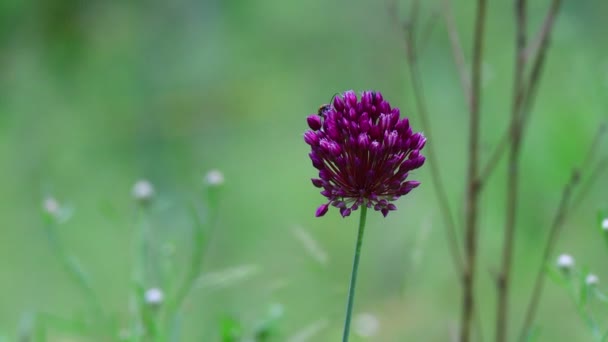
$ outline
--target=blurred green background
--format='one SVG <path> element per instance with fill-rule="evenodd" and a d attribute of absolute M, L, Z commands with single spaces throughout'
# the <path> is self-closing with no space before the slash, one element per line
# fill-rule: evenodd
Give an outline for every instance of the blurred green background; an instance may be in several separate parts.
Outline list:
<path fill-rule="evenodd" d="M 72 218 L 59 233 L 90 273 L 107 310 L 126 317 L 135 219 L 131 188 L 136 180 L 147 177 L 155 186 L 158 195 L 152 209 L 153 227 L 161 237 L 176 246 L 177 260 L 187 260 L 190 228 L 186 205 L 199 196 L 205 172 L 219 168 L 225 176 L 217 225 L 211 238 L 203 273 L 248 266 L 255 272 L 227 284 L 195 290 L 188 303 L 184 321 L 184 341 L 215 341 L 218 337 L 218 320 L 232 314 L 250 328 L 277 302 L 285 308 L 276 341 L 287 340 L 313 323 L 323 327 L 310 341 L 335 341 L 340 335 L 358 215 L 343 220 L 335 210 L 318 220 L 313 213 L 323 199 L 308 179 L 315 176 L 302 135 L 306 127 L 305 117 L 342 90 L 376 89 L 410 118 L 415 129 L 420 129 L 407 73 L 402 32 L 391 21 L 387 4 L 381 1 L 148 1 L 5 0 L 0 3 L 0 333 L 12 341 L 24 312 L 50 312 L 67 318 L 80 311 L 85 301 L 49 249 L 40 215 L 42 199 L 51 194 L 74 209 Z M 558 19 L 542 83 L 524 144 L 512 311 L 513 328 L 519 326 L 545 237 L 572 166 L 579 164 L 608 108 L 607 2 L 566 0 Z M 363 254 L 355 312 L 368 312 L 378 318 L 380 329 L 370 341 L 446 341 L 457 326 L 460 310 L 460 288 L 449 257 L 443 225 L 427 166 L 414 175 L 423 185 L 397 203 L 400 209 L 385 219 L 376 213 L 370 216 Z M 442 19 L 438 18 L 420 59 L 434 130 L 433 141 L 454 210 L 461 222 L 467 113 Z M 505 128 L 510 111 L 514 36 L 510 2 L 491 0 L 484 64 L 482 157 L 486 160 Z M 504 161 L 483 196 L 478 287 L 486 340 L 492 337 L 495 297 L 492 276 L 497 270 L 504 217 Z M 580 265 L 586 265 L 603 279 L 608 279 L 605 249 L 597 228 L 596 211 L 607 208 L 606 177 L 602 178 L 567 224 L 557 250 L 572 253 Z M 591 339 L 565 292 L 548 281 L 538 318 L 542 341 L 585 341 Z M 472 34 L 474 1 L 454 2 L 456 18 L 468 59 Z M 549 1 L 530 4 L 530 28 L 537 32 Z M 302 241 L 302 228 L 328 256 L 325 263 L 316 261 Z M 422 18 L 430 18 L 441 1 L 424 2 Z M 402 1 L 397 15 L 405 18 L 409 2 Z M 605 143 L 599 153 L 608 153 Z"/>

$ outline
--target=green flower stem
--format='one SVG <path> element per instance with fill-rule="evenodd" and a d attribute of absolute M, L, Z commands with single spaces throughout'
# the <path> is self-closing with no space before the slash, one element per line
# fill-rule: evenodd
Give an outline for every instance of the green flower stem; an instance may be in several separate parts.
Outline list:
<path fill-rule="evenodd" d="M 142 339 L 150 337 L 150 333 L 155 333 L 156 329 L 155 325 L 148 311 L 144 298 L 147 287 L 147 283 L 150 274 L 149 269 L 150 261 L 150 235 L 146 203 L 138 203 L 136 210 L 136 226 L 134 240 L 133 268 L 132 273 L 132 291 L 133 319 L 131 328 L 132 330 L 133 341 L 141 341 Z"/>
<path fill-rule="evenodd" d="M 216 186 L 210 186 L 207 190 L 206 196 L 208 203 L 207 218 L 203 219 L 198 212 L 194 203 L 191 207 L 191 214 L 194 224 L 194 229 L 192 239 L 193 244 L 192 248 L 193 252 L 189 271 L 184 282 L 167 306 L 167 315 L 170 336 L 180 336 L 181 309 L 185 301 L 192 291 L 201 275 L 201 270 L 208 251 L 208 246 L 212 236 L 205 235 L 207 231 L 213 233 L 212 229 L 215 225 L 218 216 L 219 190 Z"/>
<path fill-rule="evenodd" d="M 83 292 L 91 304 L 92 307 L 99 316 L 103 316 L 103 309 L 97 297 L 87 273 L 84 271 L 77 258 L 70 254 L 60 239 L 56 231 L 55 222 L 48 222 L 46 228 L 47 238 L 52 249 L 62 263 L 66 271 L 73 279 Z"/>
<path fill-rule="evenodd" d="M 351 278 L 349 288 L 348 301 L 342 342 L 347 342 L 349 338 L 349 334 L 352 315 L 352 312 L 355 294 L 356 282 L 362 245 L 365 226 L 366 220 L 367 208 L 364 204 L 361 208 L 361 212 L 359 226 L 352 271 L 351 274 Z"/>

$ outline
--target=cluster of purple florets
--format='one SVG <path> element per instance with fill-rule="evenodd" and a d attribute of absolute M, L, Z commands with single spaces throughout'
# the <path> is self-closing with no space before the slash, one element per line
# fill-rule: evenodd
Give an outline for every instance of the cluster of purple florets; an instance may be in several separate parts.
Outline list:
<path fill-rule="evenodd" d="M 364 91 L 359 101 L 354 91 L 346 91 L 345 93 L 335 96 L 331 104 L 322 106 L 317 115 L 310 115 L 307 119 L 310 129 L 304 133 L 304 141 L 311 146 L 310 156 L 313 166 L 319 170 L 319 178 L 312 178 L 313 185 L 324 190 L 320 193 L 329 200 L 317 209 L 316 216 L 323 216 L 328 210 L 329 205 L 339 208 L 341 214 L 344 218 L 363 205 L 381 212 L 385 216 L 391 211 L 396 210 L 396 206 L 391 202 L 408 193 L 419 185 L 418 181 L 406 180 L 411 171 L 423 165 L 425 158 L 419 151 L 425 146 L 426 138 L 420 133 L 413 133 L 407 117 L 401 118 L 399 108 L 392 108 L 379 92 Z"/>

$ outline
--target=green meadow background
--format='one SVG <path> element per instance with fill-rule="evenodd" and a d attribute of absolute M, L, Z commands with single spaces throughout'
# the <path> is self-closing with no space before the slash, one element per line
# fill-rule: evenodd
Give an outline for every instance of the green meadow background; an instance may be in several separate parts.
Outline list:
<path fill-rule="evenodd" d="M 79 314 L 87 303 L 49 247 L 41 216 L 43 199 L 50 194 L 74 210 L 71 220 L 59 228 L 61 237 L 89 272 L 105 309 L 127 322 L 136 214 L 130 188 L 140 178 L 150 179 L 157 191 L 150 213 L 156 235 L 176 250 L 176 278 L 186 271 L 191 231 L 188 204 L 201 197 L 204 173 L 214 168 L 224 173 L 218 220 L 210 236 L 202 273 L 244 269 L 246 274 L 217 286 L 198 287 L 187 302 L 183 324 L 183 341 L 218 341 L 220 321 L 226 314 L 239 319 L 249 331 L 277 304 L 284 308 L 274 341 L 285 341 L 312 324 L 323 327 L 310 341 L 335 341 L 340 337 L 358 215 L 342 219 L 335 209 L 322 218 L 313 217 L 323 198 L 308 180 L 316 175 L 303 140 L 307 116 L 340 91 L 376 89 L 409 117 L 415 130 L 421 130 L 409 82 L 402 34 L 383 1 L 316 0 L 304 1 L 144 1 L 5 0 L 0 3 L 0 338 L 15 340 L 24 316 L 38 311 L 69 318 Z M 523 146 L 518 226 L 513 279 L 512 338 L 520 325 L 546 234 L 573 165 L 580 164 L 599 124 L 608 118 L 608 25 L 608 2 L 565 0 L 557 21 L 550 53 Z M 373 314 L 381 324 L 378 334 L 367 339 L 354 335 L 353 341 L 447 341 L 458 326 L 461 290 L 448 253 L 443 223 L 427 165 L 411 176 L 423 184 L 396 204 L 400 208 L 385 219 L 376 211 L 370 214 L 365 238 L 355 311 Z M 462 222 L 468 115 L 443 23 L 439 16 L 422 48 L 421 67 L 434 130 L 432 139 L 455 216 Z M 482 112 L 482 157 L 485 162 L 505 128 L 510 113 L 514 35 L 511 2 L 490 0 L 484 65 Z M 486 341 L 493 339 L 495 294 L 492 276 L 498 270 L 505 203 L 505 164 L 503 160 L 482 198 L 478 295 Z M 569 253 L 603 279 L 608 279 L 607 250 L 597 224 L 597 212 L 608 208 L 607 179 L 603 174 L 578 211 L 569 218 L 556 251 Z M 592 341 L 566 292 L 548 280 L 538 317 L 541 341 Z M 470 61 L 474 1 L 456 1 L 453 5 L 459 30 Z M 530 1 L 530 28 L 537 32 L 549 1 Z M 326 259 L 319 263 L 300 237 L 302 229 L 313 238 Z M 421 14 L 426 21 L 441 1 L 425 1 Z M 52 331 L 52 341 L 81 341 L 80 337 Z M 607 327 L 608 311 L 595 306 L 600 326 Z M 397 14 L 404 19 L 410 2 L 400 1 Z M 605 142 L 598 151 L 604 157 L 608 152 Z"/>

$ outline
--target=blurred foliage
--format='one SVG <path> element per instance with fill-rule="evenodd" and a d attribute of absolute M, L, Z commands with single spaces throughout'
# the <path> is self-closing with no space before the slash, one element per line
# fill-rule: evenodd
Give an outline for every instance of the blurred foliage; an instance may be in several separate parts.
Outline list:
<path fill-rule="evenodd" d="M 277 301 L 286 307 L 280 325 L 282 336 L 292 336 L 325 316 L 331 323 L 316 333 L 314 340 L 331 340 L 339 337 L 356 222 L 333 215 L 319 220 L 312 216 L 322 198 L 308 180 L 315 175 L 302 140 L 306 116 L 336 93 L 347 89 L 378 89 L 418 126 L 405 65 L 402 34 L 391 20 L 383 1 L 330 1 L 151 1 L 7 0 L 0 2 L 0 220 L 2 235 L 0 242 L 0 338 L 17 336 L 20 318 L 35 311 L 73 318 L 85 304 L 47 243 L 40 212 L 42 199 L 51 194 L 74 209 L 72 219 L 56 231 L 74 255 L 78 255 L 104 305 L 119 314 L 127 312 L 136 206 L 129 195 L 133 182 L 146 177 L 157 187 L 158 197 L 151 225 L 158 237 L 176 248 L 175 263 L 184 263 L 190 251 L 188 211 L 208 169 L 221 169 L 227 179 L 215 231 L 211 234 L 202 269 L 204 273 L 254 265 L 259 271 L 222 286 L 196 289 L 185 309 L 183 340 L 217 340 L 226 314 L 238 313 L 239 323 L 249 328 L 262 317 L 259 309 Z M 558 21 L 538 99 L 523 147 L 522 195 L 515 264 L 513 318 L 521 317 L 544 238 L 571 168 L 579 163 L 599 123 L 606 120 L 608 80 L 608 45 L 602 44 L 607 33 L 608 1 L 565 1 Z M 372 312 L 382 323 L 378 341 L 426 340 L 444 341 L 459 314 L 460 294 L 447 252 L 444 233 L 427 171 L 421 170 L 415 176 L 424 184 L 399 204 L 400 210 L 387 219 L 370 216 L 355 310 Z M 454 210 L 461 209 L 465 153 L 466 109 L 443 25 L 439 19 L 425 45 L 421 63 L 434 129 L 434 139 Z M 514 41 L 510 2 L 494 1 L 490 4 L 482 106 L 483 158 L 487 158 L 505 128 L 509 113 Z M 601 239 L 596 239 L 595 212 L 608 206 L 605 176 L 566 225 L 559 247 L 587 260 L 601 278 L 608 279 Z M 568 301 L 557 287 L 548 286 L 539 313 L 540 341 L 577 341 L 589 338 Z M 481 270 L 496 270 L 504 211 L 504 170 L 502 166 L 483 198 Z M 490 335 L 495 291 L 491 276 L 480 273 L 479 284 L 485 330 Z M 457 25 L 469 57 L 474 3 L 455 5 Z M 315 262 L 293 231 L 295 226 L 305 227 L 329 256 L 326 264 Z M 548 0 L 530 2 L 530 29 L 538 30 Z M 441 1 L 424 1 L 423 18 L 428 19 Z M 407 15 L 408 1 L 397 8 L 399 17 Z M 605 143 L 599 153 L 608 153 Z"/>

